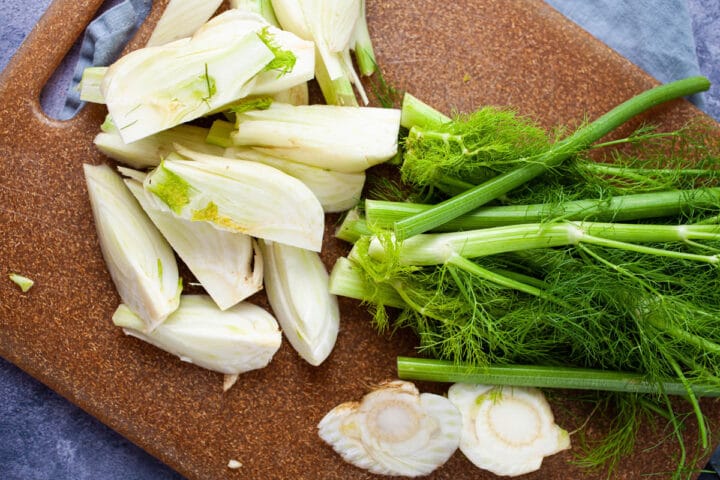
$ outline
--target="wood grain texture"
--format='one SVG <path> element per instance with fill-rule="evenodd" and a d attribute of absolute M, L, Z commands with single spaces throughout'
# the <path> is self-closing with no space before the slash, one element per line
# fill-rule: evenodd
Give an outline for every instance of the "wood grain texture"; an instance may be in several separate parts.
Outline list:
<path fill-rule="evenodd" d="M 222 376 L 194 367 L 122 333 L 109 320 L 119 301 L 103 262 L 97 243 L 81 165 L 107 161 L 91 144 L 105 113 L 102 106 L 90 105 L 70 122 L 48 120 L 37 103 L 40 90 L 102 1 L 56 0 L 0 78 L 0 273 L 19 272 L 35 280 L 35 287 L 24 295 L 9 281 L 0 281 L 0 354 L 191 479 L 358 479 L 374 477 L 344 463 L 316 434 L 316 424 L 329 409 L 341 402 L 360 398 L 374 383 L 395 377 L 395 356 L 413 354 L 414 337 L 403 331 L 391 337 L 378 336 L 369 324 L 369 315 L 357 302 L 341 298 L 342 324 L 335 351 L 321 367 L 309 367 L 285 342 L 268 369 L 244 374 L 232 391 L 221 393 Z M 508 0 L 441 2 L 426 0 L 368 0 L 368 21 L 379 62 L 389 83 L 443 110 L 468 111 L 485 104 L 509 106 L 539 119 L 546 127 L 593 118 L 656 82 L 540 1 Z M 616 478 L 637 478 L 644 472 L 670 469 L 678 448 L 671 442 L 645 453 L 665 435 L 661 428 L 641 432 L 638 454 L 623 462 Z M 673 127 L 701 113 L 684 100 L 659 107 L 626 127 L 625 132 L 643 119 Z M 571 465 L 572 451 L 547 459 L 541 471 L 524 478 L 541 479 L 594 478 Z M 563 397 L 553 402 L 558 422 L 569 431 L 580 426 L 594 406 Z M 430 478 L 482 479 L 495 477 L 476 469 L 458 453 Z M 331 237 L 338 216 L 327 218 L 323 260 L 330 267 L 349 247 Z M 129 48 L 141 46 L 166 2 L 156 2 L 153 12 Z M 601 435 L 610 419 L 592 418 L 588 434 Z M 710 419 L 717 423 L 720 409 L 715 401 L 704 402 Z M 235 472 L 226 468 L 229 459 L 238 459 L 244 466 Z M 419 384 L 424 391 L 444 392 L 443 385 Z M 258 294 L 252 299 L 267 308 L 266 298 Z M 691 440 L 696 431 L 689 421 L 686 435 Z"/>

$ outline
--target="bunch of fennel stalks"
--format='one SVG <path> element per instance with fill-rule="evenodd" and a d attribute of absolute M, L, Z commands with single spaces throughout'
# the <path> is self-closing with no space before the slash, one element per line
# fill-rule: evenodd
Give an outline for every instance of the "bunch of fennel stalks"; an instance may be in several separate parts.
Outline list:
<path fill-rule="evenodd" d="M 279 2 L 282 26 L 268 1 L 237 1 L 227 10 L 210 18 L 221 3 L 174 0 L 168 5 L 147 46 L 128 53 L 110 66 L 87 68 L 82 80 L 81 99 L 107 105 L 108 117 L 94 143 L 108 157 L 126 166 L 85 165 L 85 176 L 102 252 L 122 302 L 112 320 L 128 334 L 145 340 L 192 363 L 225 374 L 224 389 L 230 388 L 242 372 L 266 366 L 281 345 L 281 329 L 298 354 L 311 365 L 320 365 L 331 353 L 339 330 L 337 298 L 328 291 L 328 274 L 319 255 L 324 233 L 324 213 L 344 211 L 357 203 L 364 184 L 366 169 L 396 155 L 400 110 L 356 106 L 352 84 L 365 96 L 348 56 L 351 49 L 358 50 L 362 75 L 373 74 L 374 59 L 365 21 L 363 1 L 331 3 L 324 15 L 315 15 L 325 2 Z M 184 295 L 176 254 L 190 270 L 205 293 Z M 318 74 L 329 105 L 308 105 L 308 82 Z M 264 287 L 274 315 L 248 300 Z M 214 129 L 197 125 L 215 119 Z M 346 22 L 339 26 L 330 21 L 341 16 Z"/>
<path fill-rule="evenodd" d="M 379 330 L 410 328 L 418 335 L 421 358 L 398 357 L 398 377 L 406 379 L 600 391 L 596 401 L 615 408 L 617 417 L 605 442 L 580 461 L 585 466 L 605 465 L 611 473 L 622 455 L 632 451 L 635 432 L 644 413 L 661 413 L 669 422 L 681 448 L 674 477 L 691 476 L 680 420 L 669 395 L 685 396 L 697 419 L 701 454 L 708 448 L 708 433 L 698 397 L 720 395 L 720 180 L 718 132 L 699 123 L 667 134 L 645 126 L 627 138 L 599 143 L 600 139 L 634 115 L 658 103 L 709 88 L 708 81 L 700 76 L 662 85 L 638 95 L 564 138 L 553 138 L 532 121 L 505 110 L 488 107 L 471 114 L 448 118 L 407 93 L 402 103 L 402 124 L 406 128 L 400 169 L 403 185 L 378 188 L 385 199 L 369 199 L 348 215 L 336 235 L 355 244 L 347 257 L 338 260 L 331 274 L 330 287 L 334 294 L 356 298 L 368 304 Z"/>

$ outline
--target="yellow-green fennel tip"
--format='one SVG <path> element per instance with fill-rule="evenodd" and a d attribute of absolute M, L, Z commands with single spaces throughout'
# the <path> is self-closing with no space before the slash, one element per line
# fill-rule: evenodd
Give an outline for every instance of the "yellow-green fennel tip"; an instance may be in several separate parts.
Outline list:
<path fill-rule="evenodd" d="M 31 279 L 22 275 L 15 273 L 10 273 L 8 276 L 10 280 L 16 284 L 21 290 L 24 293 L 28 292 L 33 285 L 34 285 L 34 281 Z"/>

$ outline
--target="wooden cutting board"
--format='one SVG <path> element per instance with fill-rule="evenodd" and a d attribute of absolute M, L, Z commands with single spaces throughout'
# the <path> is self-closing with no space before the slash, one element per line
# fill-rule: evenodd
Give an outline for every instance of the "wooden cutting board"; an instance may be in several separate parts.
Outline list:
<path fill-rule="evenodd" d="M 119 301 L 104 265 L 98 245 L 82 173 L 82 164 L 106 162 L 91 144 L 105 113 L 103 106 L 90 105 L 71 121 L 59 122 L 46 118 L 37 101 L 42 87 L 100 5 L 102 0 L 56 0 L 0 78 L 0 273 L 19 272 L 34 279 L 37 285 L 24 295 L 10 281 L 0 280 L 0 354 L 39 380 L 191 479 L 348 479 L 373 477 L 348 465 L 318 438 L 315 425 L 329 409 L 341 402 L 360 398 L 372 384 L 395 377 L 395 356 L 413 354 L 414 337 L 402 332 L 391 337 L 377 335 L 369 324 L 369 315 L 354 301 L 341 299 L 342 324 L 335 351 L 320 368 L 303 363 L 286 342 L 268 368 L 242 375 L 235 388 L 223 395 L 221 375 L 195 367 L 122 334 L 109 320 Z M 378 59 L 389 83 L 445 111 L 468 111 L 484 104 L 511 106 L 542 121 L 547 127 L 593 118 L 636 93 L 656 84 L 653 79 L 540 1 L 513 0 L 437 1 L 368 0 L 368 20 Z M 672 441 L 648 452 L 666 433 L 659 429 L 643 431 L 637 453 L 620 465 L 616 478 L 637 478 L 643 473 L 670 469 L 678 449 Z M 546 460 L 542 470 L 525 478 L 544 479 L 594 478 L 571 464 L 573 451 Z M 653 110 L 643 119 L 671 127 L 701 113 L 683 99 Z M 570 431 L 580 427 L 593 406 L 570 398 L 553 401 L 558 423 Z M 482 479 L 494 477 L 473 467 L 459 452 L 430 478 Z M 337 217 L 328 217 L 323 258 L 329 268 L 348 247 L 331 236 Z M 153 12 L 129 48 L 143 45 L 166 2 L 156 2 Z M 593 416 L 587 429 L 590 436 L 603 433 L 610 419 Z M 708 418 L 717 419 L 720 411 L 716 402 L 706 402 Z M 445 385 L 419 384 L 424 391 L 444 392 Z M 244 465 L 234 472 L 226 467 L 229 459 L 237 459 Z M 697 429 L 689 421 L 686 435 L 691 441 Z M 267 307 L 263 295 L 252 300 Z"/>

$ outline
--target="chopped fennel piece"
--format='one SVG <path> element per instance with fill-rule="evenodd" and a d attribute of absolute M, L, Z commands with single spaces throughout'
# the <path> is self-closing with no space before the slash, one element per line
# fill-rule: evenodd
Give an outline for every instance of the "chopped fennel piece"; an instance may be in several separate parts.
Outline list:
<path fill-rule="evenodd" d="M 195 34 L 199 36 L 209 35 L 208 30 L 217 37 L 223 36 L 230 37 L 237 36 L 238 28 L 254 33 L 264 40 L 266 46 L 274 45 L 273 55 L 279 55 L 278 66 L 281 70 L 272 67 L 273 62 L 268 63 L 247 85 L 247 91 L 241 96 L 269 95 L 281 102 L 299 105 L 307 104 L 309 99 L 307 82 L 313 78 L 313 70 L 315 62 L 315 52 L 313 42 L 305 41 L 290 33 L 271 26 L 261 16 L 241 10 L 230 10 L 212 19 Z M 90 67 L 84 70 L 81 85 L 81 99 L 95 103 L 106 103 L 102 87 L 104 77 L 110 67 Z M 217 87 L 212 85 L 213 78 L 209 71 L 199 73 L 206 81 L 206 85 L 193 84 L 192 87 L 201 89 L 195 93 L 198 99 L 207 100 L 208 95 Z M 217 42 L 224 42 L 223 38 L 217 38 Z"/>
<path fill-rule="evenodd" d="M 427 475 L 445 463 L 458 448 L 462 426 L 462 419 L 456 407 L 444 396 L 426 393 L 420 394 L 414 384 L 404 381 L 393 381 L 381 385 L 374 391 L 365 395 L 360 402 L 346 402 L 332 409 L 319 423 L 319 436 L 348 462 L 376 474 L 387 475 L 399 475 L 413 477 Z"/>
<path fill-rule="evenodd" d="M 351 42 L 350 47 L 354 51 L 360 74 L 364 76 L 369 76 L 373 74 L 377 68 L 377 64 L 372 43 L 367 24 L 366 15 L 366 0 L 361 0 L 361 11 L 356 24 Z"/>
<path fill-rule="evenodd" d="M 258 15 L 235 10 L 231 10 L 212 18 L 190 38 L 185 38 L 160 46 L 142 48 L 129 53 L 110 66 L 102 81 L 101 90 L 109 112 L 125 142 L 129 143 L 157 132 L 222 109 L 250 94 L 285 89 L 307 80 L 312 74 L 312 63 L 307 54 L 297 55 L 286 49 L 284 42 L 291 41 L 305 50 L 311 50 L 307 43 L 286 32 L 277 32 Z"/>
<path fill-rule="evenodd" d="M 206 30 L 212 32 L 218 42 L 223 42 L 225 38 L 232 37 L 238 29 L 253 32 L 262 39 L 266 46 L 271 49 L 276 59 L 268 65 L 256 77 L 247 95 L 271 95 L 289 89 L 312 79 L 314 75 L 315 55 L 315 48 L 313 42 L 305 40 L 294 34 L 280 29 L 270 24 L 261 15 L 238 9 L 231 9 L 213 18 L 197 32 L 204 35 Z"/>
<path fill-rule="evenodd" d="M 223 378 L 223 392 L 226 392 L 236 384 L 239 378 L 239 374 L 225 374 Z"/>
<path fill-rule="evenodd" d="M 220 119 L 214 120 L 209 129 L 205 138 L 205 142 L 226 149 L 233 146 L 231 135 L 235 128 L 234 124 L 235 123 Z"/>
<path fill-rule="evenodd" d="M 232 133 L 232 142 L 238 146 L 250 146 L 266 154 L 326 169 L 349 173 L 361 172 L 370 167 L 386 161 L 397 153 L 400 123 L 400 111 L 396 109 L 365 107 L 348 108 L 329 105 L 307 105 L 297 106 L 274 103 L 266 110 L 253 110 L 237 114 L 237 130 Z"/>
<path fill-rule="evenodd" d="M 320 365 L 330 354 L 335 344 L 339 328 L 340 314 L 336 296 L 331 294 L 328 289 L 328 274 L 318 253 L 269 241 L 261 242 L 265 267 L 265 287 L 270 305 L 288 341 L 304 360 L 314 366 Z"/>
<path fill-rule="evenodd" d="M 221 156 L 225 152 L 223 148 L 211 144 L 205 141 L 208 134 L 208 129 L 193 125 L 181 124 L 166 130 L 161 131 L 131 143 L 125 143 L 117 130 L 104 131 L 97 134 L 94 140 L 96 147 L 103 153 L 110 158 L 133 168 L 140 169 L 157 166 L 164 157 L 175 150 L 175 144 L 179 144 L 200 152 Z"/>
<path fill-rule="evenodd" d="M 497 475 L 518 476 L 538 470 L 544 457 L 557 453 L 570 447 L 570 438 L 568 432 L 556 425 L 550 407 L 542 393 L 538 389 L 521 387 L 504 387 L 459 383 L 451 386 L 448 393 L 448 397 L 461 413 L 463 418 L 463 426 L 460 444 L 460 449 L 467 458 L 478 467 L 489 471 Z"/>
<path fill-rule="evenodd" d="M 216 228 L 247 234 L 257 238 L 271 240 L 320 252 L 324 230 L 324 212 L 315 195 L 300 181 L 275 168 L 260 163 L 213 156 L 179 148 L 180 154 L 172 153 L 155 169 L 148 175 L 144 183 L 145 189 L 153 193 L 177 216 L 186 220 L 208 222 Z"/>
<path fill-rule="evenodd" d="M 158 47 L 148 47 L 136 50 L 121 58 L 109 68 L 103 80 L 102 91 L 109 112 L 117 126 L 124 141 L 129 143 L 160 131 L 205 115 L 247 95 L 254 78 L 275 56 L 257 35 L 250 33 L 229 38 L 220 43 L 211 35 L 195 36 L 191 39 L 183 39 Z"/>
<path fill-rule="evenodd" d="M 261 15 L 267 22 L 276 27 L 280 27 L 279 23 L 275 15 L 271 0 L 229 0 L 230 8 L 243 10 L 255 13 Z"/>
<path fill-rule="evenodd" d="M 182 360 L 210 370 L 230 375 L 242 373 L 267 366 L 281 345 L 281 333 L 274 317 L 263 308 L 247 302 L 242 302 L 227 310 L 219 310 L 212 299 L 205 295 L 182 295 L 180 301 L 180 306 L 166 321 L 150 333 L 144 333 L 137 327 L 142 327 L 142 322 L 126 305 L 121 304 L 112 316 L 114 325 L 121 327 L 127 335 L 134 336 L 178 357 Z"/>
<path fill-rule="evenodd" d="M 154 46 L 163 45 L 181 38 L 192 36 L 203 24 L 209 20 L 222 3 L 222 0 L 170 0 L 146 44 L 147 47 Z"/>
<path fill-rule="evenodd" d="M 221 310 L 227 309 L 262 289 L 263 281 L 263 264 L 261 252 L 255 241 L 248 235 L 218 229 L 205 222 L 195 222 L 176 217 L 159 201 L 143 188 L 145 173 L 120 168 L 121 173 L 132 178 L 125 179 L 125 183 L 153 222 Z"/>
<path fill-rule="evenodd" d="M 102 104 L 105 103 L 101 88 L 102 81 L 108 68 L 109 67 L 98 66 L 94 67 L 88 67 L 83 70 L 80 86 L 80 99 L 83 101 Z"/>
<path fill-rule="evenodd" d="M 34 285 L 34 281 L 28 277 L 15 273 L 9 273 L 8 275 L 9 279 L 19 287 L 23 293 L 27 293 Z"/>
<path fill-rule="evenodd" d="M 271 95 L 275 102 L 293 105 L 309 105 L 309 91 L 307 82 L 305 82 L 284 90 L 276 92 Z"/>
<path fill-rule="evenodd" d="M 230 8 L 242 10 L 258 14 L 264 18 L 268 23 L 274 27 L 281 28 L 275 15 L 271 0 L 230 0 Z M 295 105 L 303 105 L 309 103 L 309 94 L 307 81 L 289 88 L 271 93 L 274 100 Z M 315 60 L 315 53 L 314 44 L 308 45 L 304 55 L 299 55 L 297 51 L 294 53 L 299 57 L 301 62 L 313 61 L 306 64 L 309 68 L 311 78 Z M 267 88 L 262 85 L 262 81 L 259 81 L 258 89 Z"/>
<path fill-rule="evenodd" d="M 150 332 L 165 320 L 178 306 L 182 286 L 175 257 L 170 246 L 150 220 L 123 182 L 119 174 L 106 165 L 96 166 L 85 164 L 84 171 L 99 242 L 107 267 L 121 299 L 143 322 L 137 329 Z"/>
<path fill-rule="evenodd" d="M 271 0 L 277 18 L 282 28 L 294 33 L 300 37 L 315 42 L 318 58 L 316 64 L 315 75 L 325 98 L 328 104 L 348 106 L 357 106 L 357 101 L 351 86 L 354 85 L 364 104 L 368 103 L 367 96 L 357 74 L 354 69 L 350 55 L 350 49 L 356 46 L 355 33 L 360 17 L 363 13 L 363 6 L 361 0 Z"/>
<path fill-rule="evenodd" d="M 314 193 L 326 213 L 341 212 L 356 206 L 360 200 L 366 176 L 364 172 L 351 173 L 339 172 L 279 158 L 267 154 L 253 149 L 245 148 L 228 148 L 225 152 L 226 157 L 262 163 L 278 169 L 300 180 Z"/>
<path fill-rule="evenodd" d="M 105 103 L 100 87 L 104 75 L 108 67 L 89 67 L 84 70 L 80 88 L 81 88 L 81 100 L 101 104 Z M 309 102 L 309 92 L 307 82 L 303 82 L 289 88 L 271 93 L 270 96 L 276 101 L 280 103 L 285 103 L 293 105 L 307 105 Z M 255 95 L 255 89 L 260 90 L 264 90 L 268 89 L 267 84 L 259 83 L 256 79 L 255 86 L 250 94 Z"/>

